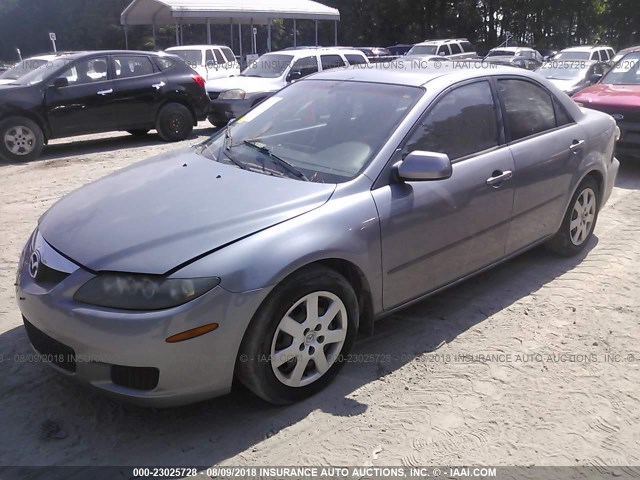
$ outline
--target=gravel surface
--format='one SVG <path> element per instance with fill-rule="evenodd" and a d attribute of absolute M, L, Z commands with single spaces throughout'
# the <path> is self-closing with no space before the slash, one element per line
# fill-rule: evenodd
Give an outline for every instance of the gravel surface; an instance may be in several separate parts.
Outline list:
<path fill-rule="evenodd" d="M 117 403 L 56 373 L 44 365 L 20 360 L 20 355 L 31 353 L 14 297 L 14 279 L 19 252 L 40 215 L 64 194 L 104 175 L 152 155 L 190 144 L 214 132 L 203 123 L 195 130 L 193 139 L 179 144 L 164 144 L 155 134 L 141 139 L 124 134 L 96 135 L 52 142 L 40 160 L 26 165 L 0 165 L 0 465 L 318 465 L 453 465 L 476 464 L 511 465 L 636 465 L 640 463 L 640 209 L 640 163 L 623 163 L 610 203 L 602 211 L 595 234 L 584 255 L 562 260 L 539 248 L 376 324 L 376 334 L 357 343 L 351 361 L 328 389 L 307 401 L 285 408 L 268 406 L 241 389 L 226 397 L 191 406 L 167 410 L 149 410 Z"/>

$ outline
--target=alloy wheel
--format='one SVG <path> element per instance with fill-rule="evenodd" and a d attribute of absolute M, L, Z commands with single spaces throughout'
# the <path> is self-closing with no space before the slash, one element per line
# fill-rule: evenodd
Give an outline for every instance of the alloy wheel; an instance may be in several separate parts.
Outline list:
<path fill-rule="evenodd" d="M 10 153 L 19 156 L 23 156 L 28 155 L 33 152 L 36 146 L 36 136 L 32 129 L 25 126 L 15 126 L 10 128 L 5 132 L 4 141 L 5 146 Z"/>
<path fill-rule="evenodd" d="M 573 244 L 578 246 L 585 242 L 591 232 L 595 219 L 597 202 L 595 192 L 590 188 L 585 188 L 577 198 L 573 208 L 570 223 L 570 237 Z"/>

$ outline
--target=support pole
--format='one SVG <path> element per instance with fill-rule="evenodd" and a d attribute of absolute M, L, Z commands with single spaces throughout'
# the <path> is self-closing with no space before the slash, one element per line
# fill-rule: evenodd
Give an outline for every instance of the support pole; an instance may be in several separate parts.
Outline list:
<path fill-rule="evenodd" d="M 338 46 L 338 20 L 334 21 L 334 45 L 337 46 Z"/>
<path fill-rule="evenodd" d="M 318 44 L 318 20 L 315 20 L 315 45 L 317 48 Z"/>
<path fill-rule="evenodd" d="M 271 53 L 272 47 L 272 19 L 268 19 L 268 23 L 267 42 L 267 51 Z"/>
<path fill-rule="evenodd" d="M 184 41 L 183 32 L 184 30 L 182 22 L 180 22 L 180 45 L 184 45 Z"/>
<path fill-rule="evenodd" d="M 178 23 L 176 22 L 175 26 L 176 40 L 176 46 L 179 46 L 180 44 L 180 27 Z"/>
<path fill-rule="evenodd" d="M 153 49 L 156 50 L 157 50 L 157 45 L 156 32 L 156 28 L 155 24 L 156 23 L 152 24 L 152 29 L 153 45 Z"/>
<path fill-rule="evenodd" d="M 129 49 L 128 32 L 128 25 L 125 24 L 124 26 L 125 40 L 125 49 L 127 50 Z"/>
<path fill-rule="evenodd" d="M 207 18 L 207 22 L 206 26 L 207 30 L 207 42 L 210 46 L 212 44 L 211 31 L 210 24 L 210 20 L 211 19 Z"/>
<path fill-rule="evenodd" d="M 296 20 L 294 17 L 293 22 L 293 29 L 294 33 L 293 42 L 293 46 L 296 47 L 297 45 L 297 29 Z"/>
<path fill-rule="evenodd" d="M 251 19 L 250 28 L 251 49 L 251 53 L 255 55 L 256 51 L 254 28 L 253 19 Z"/>
<path fill-rule="evenodd" d="M 230 41 L 229 46 L 233 52 L 233 43 L 234 45 L 233 36 L 233 19 L 230 19 Z"/>
<path fill-rule="evenodd" d="M 239 49 L 241 60 L 242 63 L 243 50 L 242 37 L 242 24 L 240 23 L 238 24 L 239 42 Z"/>

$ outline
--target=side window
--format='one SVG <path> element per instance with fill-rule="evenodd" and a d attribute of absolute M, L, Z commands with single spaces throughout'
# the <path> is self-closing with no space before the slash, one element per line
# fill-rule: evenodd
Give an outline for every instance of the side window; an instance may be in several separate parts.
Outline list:
<path fill-rule="evenodd" d="M 156 62 L 162 72 L 170 68 L 175 65 L 174 61 L 168 58 L 162 57 L 156 57 Z"/>
<path fill-rule="evenodd" d="M 460 47 L 457 43 L 453 43 L 449 45 L 451 50 L 451 53 L 454 54 L 458 54 L 462 53 L 462 49 Z"/>
<path fill-rule="evenodd" d="M 225 60 L 222 54 L 218 49 L 214 49 L 213 51 L 215 56 L 216 62 L 218 64 L 224 64 L 225 62 Z"/>
<path fill-rule="evenodd" d="M 591 53 L 590 60 L 600 60 L 599 52 L 595 51 Z"/>
<path fill-rule="evenodd" d="M 498 144 L 498 129 L 493 96 L 488 82 L 482 81 L 458 87 L 441 98 L 423 119 L 420 125 L 410 138 L 403 149 L 403 155 L 416 150 L 446 153 L 452 161 L 456 159 L 494 147 Z"/>
<path fill-rule="evenodd" d="M 464 41 L 466 42 L 461 42 L 461 45 L 464 52 L 468 53 L 473 52 L 475 51 L 473 46 L 468 42 Z"/>
<path fill-rule="evenodd" d="M 118 56 L 114 56 L 115 74 L 115 78 L 126 78 L 142 76 L 155 73 L 154 72 L 153 64 L 149 58 L 144 56 L 133 56 L 122 55 Z"/>
<path fill-rule="evenodd" d="M 313 56 L 298 59 L 291 68 L 291 73 L 296 72 L 300 72 L 301 77 L 304 77 L 314 73 L 318 72 L 318 68 L 317 57 Z"/>
<path fill-rule="evenodd" d="M 207 49 L 205 52 L 205 64 L 207 68 L 215 68 L 216 63 L 214 59 L 213 53 L 211 50 Z"/>
<path fill-rule="evenodd" d="M 346 66 L 344 60 L 338 55 L 321 55 L 321 59 L 322 69 L 325 70 Z"/>
<path fill-rule="evenodd" d="M 227 47 L 222 47 L 222 52 L 225 57 L 227 62 L 235 62 L 236 60 L 234 55 L 232 51 Z"/>
<path fill-rule="evenodd" d="M 498 81 L 498 89 L 503 102 L 506 114 L 506 121 L 510 134 L 511 140 L 516 140 L 556 128 L 556 122 L 552 98 L 545 90 L 533 83 L 524 80 L 504 79 Z"/>
<path fill-rule="evenodd" d="M 355 54 L 346 54 L 345 56 L 350 65 L 355 65 L 366 64 L 367 62 L 364 56 Z"/>
<path fill-rule="evenodd" d="M 555 110 L 556 114 L 557 126 L 561 126 L 573 123 L 574 121 L 569 115 L 564 107 L 556 100 L 554 102 Z"/>
<path fill-rule="evenodd" d="M 72 67 L 60 75 L 60 77 L 68 78 L 69 86 L 74 86 L 88 84 L 107 80 L 107 61 L 106 57 L 102 57 L 85 61 L 81 61 L 77 63 Z"/>
<path fill-rule="evenodd" d="M 438 49 L 436 55 L 450 55 L 450 51 L 447 45 L 441 45 Z"/>

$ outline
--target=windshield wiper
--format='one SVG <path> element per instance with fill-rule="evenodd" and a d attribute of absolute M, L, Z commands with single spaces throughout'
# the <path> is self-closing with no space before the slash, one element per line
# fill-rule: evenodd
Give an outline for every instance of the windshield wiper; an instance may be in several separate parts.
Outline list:
<path fill-rule="evenodd" d="M 302 180 L 306 181 L 310 181 L 303 173 L 287 161 L 279 157 L 273 153 L 270 149 L 265 146 L 261 146 L 255 142 L 248 140 L 244 140 L 243 144 L 248 146 L 262 153 L 271 159 L 276 163 L 285 168 L 289 173 Z"/>

